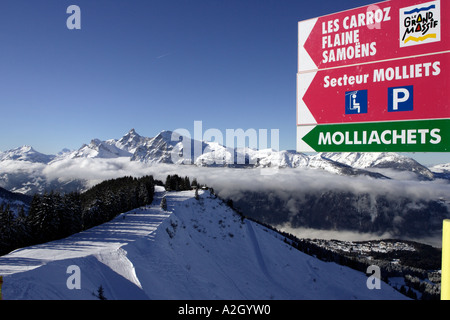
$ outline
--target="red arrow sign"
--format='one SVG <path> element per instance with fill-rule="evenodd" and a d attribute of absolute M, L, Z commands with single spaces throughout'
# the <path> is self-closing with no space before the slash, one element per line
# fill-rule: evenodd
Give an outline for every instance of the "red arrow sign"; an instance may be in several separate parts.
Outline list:
<path fill-rule="evenodd" d="M 387 1 L 342 12 L 318 18 L 304 44 L 300 42 L 318 69 L 329 68 L 389 59 L 419 55 L 450 50 L 450 0 L 396 0 L 394 1 Z M 299 61 L 299 72 L 312 70 L 309 64 L 304 65 Z M 299 33 L 306 29 L 301 27 L 312 21 L 299 22 Z"/>
<path fill-rule="evenodd" d="M 359 65 L 327 70 L 319 70 L 303 97 L 299 96 L 307 107 L 318 124 L 410 120 L 450 118 L 450 95 L 441 88 L 450 88 L 450 53 L 441 53 L 432 55 Z M 305 124 L 300 117 L 298 125 Z"/>

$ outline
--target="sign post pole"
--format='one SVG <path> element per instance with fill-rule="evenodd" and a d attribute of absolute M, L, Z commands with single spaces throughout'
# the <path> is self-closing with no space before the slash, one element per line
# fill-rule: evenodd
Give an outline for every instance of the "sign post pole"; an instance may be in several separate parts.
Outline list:
<path fill-rule="evenodd" d="M 442 258 L 441 279 L 441 300 L 450 300 L 450 220 L 446 219 L 443 223 L 442 249 Z"/>

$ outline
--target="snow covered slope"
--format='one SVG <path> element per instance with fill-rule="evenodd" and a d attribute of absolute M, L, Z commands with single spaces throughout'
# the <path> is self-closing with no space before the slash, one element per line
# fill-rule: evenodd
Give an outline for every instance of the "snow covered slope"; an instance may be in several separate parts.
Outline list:
<path fill-rule="evenodd" d="M 448 163 L 444 164 L 436 165 L 430 168 L 436 178 L 446 179 L 450 179 L 450 163 Z"/>
<path fill-rule="evenodd" d="M 410 172 L 414 173 L 422 180 L 431 180 L 434 178 L 433 174 L 430 170 L 413 159 L 406 156 L 391 152 L 380 152 L 382 153 L 366 152 L 363 153 L 359 152 L 345 152 L 343 153 L 320 153 L 323 158 L 345 164 L 354 168 L 365 169 L 371 168 L 382 169 L 388 169 L 397 171 Z"/>
<path fill-rule="evenodd" d="M 137 146 L 133 155 L 131 158 L 132 161 L 137 161 L 142 162 L 148 164 L 167 163 L 171 164 L 174 163 L 172 157 L 172 152 L 177 149 L 176 153 L 183 151 L 184 153 L 182 141 L 180 143 L 181 136 L 176 133 L 169 131 L 163 131 L 159 133 L 159 134 L 152 138 L 147 139 L 144 144 Z M 180 164 L 183 160 L 182 158 L 180 163 L 176 162 L 174 164 Z M 193 146 L 193 143 L 190 144 Z"/>
<path fill-rule="evenodd" d="M 119 148 L 115 145 L 117 141 L 113 140 L 102 141 L 98 139 L 93 139 L 89 145 L 84 145 L 79 149 L 69 154 L 69 158 L 108 158 L 127 157 L 131 157 L 132 154 L 126 151 Z"/>
<path fill-rule="evenodd" d="M 448 163 L 444 164 L 436 165 L 430 168 L 433 172 L 450 172 L 450 163 Z"/>
<path fill-rule="evenodd" d="M 46 155 L 39 152 L 35 150 L 30 146 L 23 146 L 3 152 L 0 152 L 0 162 L 9 160 L 20 161 L 25 161 L 33 163 L 41 163 L 46 164 L 53 160 L 56 157 L 53 155 Z"/>
<path fill-rule="evenodd" d="M 118 140 L 114 139 L 111 139 L 104 141 L 97 139 L 93 139 L 89 145 L 85 144 L 77 150 L 65 155 L 63 154 L 55 160 L 60 160 L 66 158 L 109 158 L 126 157 L 131 158 L 138 147 L 143 145 L 151 139 L 149 138 L 143 137 L 136 133 L 135 129 L 132 129 Z"/>
<path fill-rule="evenodd" d="M 101 285 L 104 289 L 104 296 L 109 299 L 405 299 L 402 295 L 383 282 L 380 290 L 369 290 L 366 285 L 367 278 L 365 274 L 331 263 L 326 263 L 304 254 L 286 244 L 280 235 L 256 223 L 245 220 L 208 192 L 200 193 L 200 199 L 195 201 L 193 191 L 166 193 L 168 211 L 161 211 L 158 201 L 165 192 L 160 189 L 154 205 L 122 214 L 112 221 L 65 239 L 17 250 L 0 258 L 0 274 L 4 276 L 3 299 L 96 299 L 94 294 Z M 79 266 L 81 289 L 68 289 L 67 282 L 72 275 L 69 266 Z"/>

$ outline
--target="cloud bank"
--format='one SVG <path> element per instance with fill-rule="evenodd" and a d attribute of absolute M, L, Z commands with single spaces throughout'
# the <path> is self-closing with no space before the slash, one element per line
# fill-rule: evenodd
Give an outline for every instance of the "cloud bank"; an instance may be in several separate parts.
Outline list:
<path fill-rule="evenodd" d="M 164 181 L 168 174 L 176 174 L 183 176 L 195 177 L 199 182 L 215 188 L 225 198 L 236 196 L 244 191 L 262 192 L 271 191 L 281 195 L 285 192 L 300 191 L 322 192 L 339 190 L 351 192 L 355 194 L 366 194 L 400 196 L 408 198 L 431 200 L 442 198 L 447 199 L 450 194 L 450 185 L 446 180 L 420 181 L 412 179 L 398 180 L 375 179 L 367 176 L 343 176 L 330 173 L 320 169 L 300 168 L 273 169 L 269 168 L 246 169 L 207 167 L 199 167 L 188 165 L 177 166 L 168 164 L 158 164 L 148 165 L 140 162 L 130 161 L 126 158 L 107 159 L 91 158 L 56 160 L 46 166 L 32 167 L 33 170 L 41 170 L 46 179 L 50 180 L 69 181 L 75 179 L 90 181 L 88 187 L 106 179 L 118 178 L 126 175 L 139 177 L 145 175 L 152 175 L 157 179 Z M 26 170 L 16 166 L 12 170 Z"/>
<path fill-rule="evenodd" d="M 327 192 L 347 192 L 357 195 L 367 195 L 374 199 L 379 196 L 394 200 L 401 198 L 412 200 L 407 206 L 416 205 L 417 201 L 438 200 L 450 207 L 450 185 L 447 180 L 422 181 L 416 180 L 414 175 L 397 175 L 395 179 L 377 179 L 366 176 L 348 176 L 331 173 L 321 169 L 303 168 L 294 168 L 279 169 L 263 168 L 245 169 L 210 167 L 199 167 L 188 165 L 154 164 L 150 165 L 141 162 L 131 161 L 127 158 L 104 159 L 98 158 L 79 158 L 73 159 L 56 160 L 47 165 L 20 161 L 2 162 L 0 169 L 0 185 L 5 187 L 19 181 L 23 184 L 22 192 L 28 192 L 35 185 L 46 182 L 47 188 L 73 181 L 82 181 L 86 189 L 104 180 L 127 176 L 140 177 L 146 175 L 151 175 L 164 182 L 168 174 L 176 174 L 196 179 L 201 183 L 213 187 L 218 195 L 225 199 L 231 198 L 235 201 L 245 201 L 249 193 L 258 194 L 281 201 L 281 206 L 293 215 L 298 214 L 306 193 L 323 194 Z M 320 235 L 325 238 L 328 233 L 331 237 L 338 238 L 336 234 L 309 229 L 295 230 L 290 228 L 289 224 L 279 225 L 285 230 L 304 237 Z M 372 234 L 364 236 L 358 232 L 346 234 L 339 230 L 340 238 L 348 236 L 351 240 L 375 238 Z M 400 222 L 403 218 L 399 216 Z"/>

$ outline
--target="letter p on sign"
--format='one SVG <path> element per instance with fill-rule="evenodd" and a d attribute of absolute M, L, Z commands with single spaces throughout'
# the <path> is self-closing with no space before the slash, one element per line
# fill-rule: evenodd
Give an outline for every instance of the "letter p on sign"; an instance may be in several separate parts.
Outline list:
<path fill-rule="evenodd" d="M 406 86 L 404 87 L 396 87 L 388 88 L 388 111 L 390 112 L 413 111 L 413 86 Z"/>

